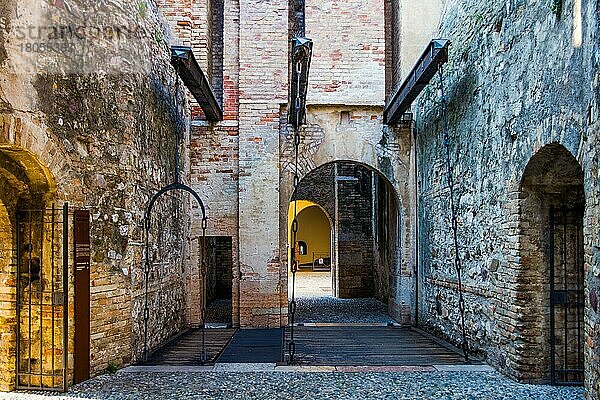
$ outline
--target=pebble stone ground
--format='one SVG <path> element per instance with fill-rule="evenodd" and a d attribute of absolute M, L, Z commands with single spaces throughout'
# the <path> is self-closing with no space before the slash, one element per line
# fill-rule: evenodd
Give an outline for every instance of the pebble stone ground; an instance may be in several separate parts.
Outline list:
<path fill-rule="evenodd" d="M 119 372 L 112 375 L 104 375 L 73 387 L 68 394 L 51 397 L 58 399 L 88 399 L 143 400 L 160 399 L 309 399 L 313 400 L 330 399 L 480 399 L 486 400 L 499 399 L 523 399 L 557 400 L 583 399 L 583 389 L 518 384 L 494 372 L 395 372 L 391 373 L 283 372 L 208 373 L 204 372 Z M 0 399 L 35 400 L 48 397 L 33 393 L 10 393 L 0 395 Z"/>
<path fill-rule="evenodd" d="M 331 290 L 331 274 L 324 272 L 299 272 L 296 279 L 296 288 L 297 310 L 296 321 L 300 323 L 369 323 L 386 324 L 395 322 L 388 314 L 386 305 L 373 298 L 353 299 L 340 299 L 332 297 Z"/>
<path fill-rule="evenodd" d="M 358 368 L 361 372 L 345 371 L 329 367 L 309 367 L 293 369 L 284 372 L 273 366 L 265 369 L 245 367 L 240 370 L 228 370 L 227 364 L 219 364 L 213 368 L 202 370 L 169 370 L 163 367 L 145 369 L 144 367 L 125 369 L 111 375 L 103 375 L 72 387 L 68 393 L 51 395 L 32 392 L 24 393 L 17 392 L 0 394 L 0 399 L 35 400 L 47 398 L 60 399 L 168 400 L 173 399 L 292 399 L 296 400 L 388 399 L 467 400 L 471 399 L 492 400 L 516 399 L 567 400 L 584 398 L 584 388 L 574 388 L 519 384 L 496 372 L 484 371 L 439 371 L 434 368 L 414 369 L 393 368 L 386 372 Z M 344 300 L 331 297 L 329 286 L 329 274 L 303 274 L 298 281 L 298 320 L 304 322 L 354 322 L 387 323 L 393 321 L 387 314 L 385 305 L 373 299 L 360 299 Z"/>

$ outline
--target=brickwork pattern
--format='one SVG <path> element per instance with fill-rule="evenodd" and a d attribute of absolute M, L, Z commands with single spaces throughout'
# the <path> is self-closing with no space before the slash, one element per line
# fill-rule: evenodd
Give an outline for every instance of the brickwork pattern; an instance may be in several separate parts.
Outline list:
<path fill-rule="evenodd" d="M 331 1 L 307 0 L 306 5 L 306 36 L 314 40 L 313 59 L 311 67 L 309 104 L 346 104 L 383 105 L 385 90 L 385 35 L 384 0 L 335 0 Z"/>
<path fill-rule="evenodd" d="M 267 2 L 241 0 L 240 5 L 240 55 L 239 60 L 240 74 L 239 89 L 240 103 L 239 126 L 240 133 L 239 162 L 240 174 L 239 215 L 240 265 L 240 326 L 278 327 L 282 325 L 284 311 L 287 307 L 287 294 L 281 282 L 287 276 L 286 269 L 281 262 L 279 243 L 279 216 L 280 206 L 278 192 L 279 162 L 279 133 L 281 104 L 287 103 L 288 75 L 288 2 L 279 0 Z"/>
<path fill-rule="evenodd" d="M 337 273 L 337 293 L 339 298 L 365 298 L 374 296 L 374 253 L 373 230 L 373 217 L 372 212 L 374 200 L 372 186 L 373 173 L 366 168 L 359 165 L 343 164 L 337 164 L 337 202 L 338 206 L 336 218 L 336 249 L 338 254 Z"/>

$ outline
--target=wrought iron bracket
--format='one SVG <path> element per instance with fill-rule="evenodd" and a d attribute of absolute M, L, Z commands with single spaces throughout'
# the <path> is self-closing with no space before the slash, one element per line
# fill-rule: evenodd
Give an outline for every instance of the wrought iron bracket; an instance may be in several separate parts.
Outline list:
<path fill-rule="evenodd" d="M 151 225 L 151 218 L 156 201 L 165 194 L 172 191 L 176 191 L 187 192 L 194 198 L 201 210 L 202 214 L 202 263 L 204 267 L 205 247 L 205 242 L 207 226 L 207 217 L 205 205 L 196 191 L 190 187 L 180 182 L 175 182 L 163 188 L 154 195 L 149 202 L 144 215 L 145 237 L 145 265 L 144 269 L 145 281 L 144 312 L 144 338 L 143 359 L 144 363 L 148 358 L 148 335 L 149 307 L 149 287 L 150 265 L 150 244 L 149 240 Z M 205 354 L 205 343 L 204 339 L 205 329 L 204 310 L 206 306 L 205 302 L 203 303 L 202 318 L 202 354 Z M 203 282 L 202 290 L 205 296 L 205 286 Z"/>
<path fill-rule="evenodd" d="M 155 202 L 164 194 L 168 192 L 177 190 L 181 191 L 186 192 L 192 195 L 201 209 L 202 215 L 203 220 L 206 219 L 206 210 L 204 204 L 201 199 L 197 192 L 188 186 L 178 182 L 176 182 L 165 187 L 155 194 L 150 201 L 147 207 L 145 214 L 145 222 L 147 227 L 149 225 L 150 219 L 154 206 Z"/>
<path fill-rule="evenodd" d="M 304 122 L 306 114 L 306 103 L 309 77 L 309 73 L 312 55 L 313 44 L 312 40 L 304 37 L 295 37 L 291 39 L 291 58 L 290 91 L 290 98 L 288 123 L 295 127 L 299 127 Z M 300 101 L 298 113 L 292 111 L 298 108 L 295 102 L 297 98 Z"/>
<path fill-rule="evenodd" d="M 408 110 L 413 102 L 435 75 L 439 69 L 439 67 L 448 61 L 448 52 L 451 41 L 446 39 L 434 39 L 429 44 L 405 80 L 395 93 L 390 98 L 386 106 L 384 113 L 384 123 L 388 125 L 395 125 L 401 122 L 403 114 Z"/>
<path fill-rule="evenodd" d="M 222 107 L 217 100 L 210 86 L 208 79 L 200 67 L 195 57 L 191 48 L 187 46 L 171 46 L 171 64 L 175 67 L 186 86 L 190 91 L 204 112 L 206 118 L 210 121 L 223 121 L 223 111 Z"/>

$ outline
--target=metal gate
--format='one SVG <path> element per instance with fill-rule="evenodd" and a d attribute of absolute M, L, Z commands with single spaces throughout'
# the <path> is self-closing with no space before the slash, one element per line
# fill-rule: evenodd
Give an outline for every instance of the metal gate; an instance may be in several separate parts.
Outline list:
<path fill-rule="evenodd" d="M 52 207 L 48 209 L 30 210 L 18 210 L 16 217 L 16 262 L 17 268 L 16 321 L 16 389 L 37 389 L 66 391 L 68 386 L 67 372 L 68 348 L 68 287 L 69 281 L 68 268 L 68 239 L 69 235 L 68 204 L 60 208 Z"/>
<path fill-rule="evenodd" d="M 550 315 L 551 367 L 551 384 L 556 385 L 582 385 L 584 377 L 583 332 L 584 306 L 584 299 L 583 284 L 584 280 L 583 257 L 583 213 L 581 209 L 556 208 L 552 207 L 550 213 L 549 257 L 550 261 Z"/>

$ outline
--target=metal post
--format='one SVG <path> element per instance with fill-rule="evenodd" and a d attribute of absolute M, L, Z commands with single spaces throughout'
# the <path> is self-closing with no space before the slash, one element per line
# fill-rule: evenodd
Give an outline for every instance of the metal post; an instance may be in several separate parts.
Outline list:
<path fill-rule="evenodd" d="M 53 202 L 51 210 L 51 255 L 51 311 L 51 324 L 52 346 L 51 366 L 52 376 L 52 388 L 55 388 L 56 384 L 55 379 L 55 317 L 54 313 L 55 309 L 54 299 L 55 287 L 55 252 L 56 254 L 55 245 L 55 226 L 56 212 L 55 205 Z"/>
<path fill-rule="evenodd" d="M 563 287 L 565 299 L 562 305 L 563 313 L 564 344 L 563 375 L 563 381 L 569 381 L 568 376 L 568 341 L 569 336 L 568 327 L 569 294 L 567 260 L 567 241 L 568 237 L 567 226 L 567 214 L 566 207 L 563 203 L 562 208 L 563 236 L 562 249 L 561 253 L 563 272 Z"/>
<path fill-rule="evenodd" d="M 555 283 L 555 277 L 554 240 L 554 234 L 555 212 L 554 206 L 551 206 L 550 210 L 549 233 L 549 255 L 548 253 L 550 264 L 550 335 L 551 357 L 551 384 L 556 386 L 556 367 L 555 363 L 556 361 L 555 348 L 556 344 L 555 329 Z"/>
<path fill-rule="evenodd" d="M 17 211 L 16 216 L 16 240 L 17 274 L 16 297 L 16 355 L 15 359 L 16 367 L 16 386 L 19 387 L 20 377 L 20 370 L 21 338 L 21 290 L 22 286 L 21 265 L 21 235 L 20 231 L 21 223 L 21 215 L 20 211 Z"/>
<path fill-rule="evenodd" d="M 65 203 L 63 207 L 63 368 L 63 390 L 65 393 L 68 389 L 68 375 L 69 331 L 68 327 L 69 319 L 69 250 L 69 204 Z"/>
<path fill-rule="evenodd" d="M 40 234 L 39 242 L 40 240 L 39 263 L 39 272 L 38 276 L 39 288 L 38 292 L 39 298 L 40 315 L 39 316 L 39 338 L 40 342 L 39 347 L 39 368 L 40 372 L 39 376 L 40 380 L 39 386 L 44 387 L 43 380 L 43 342 L 43 302 L 44 292 L 42 284 L 44 263 L 43 262 L 44 259 L 43 254 L 43 247 L 45 224 L 44 220 L 45 216 L 45 211 L 43 207 L 40 211 L 40 222 L 39 220 L 40 228 L 39 232 Z"/>

